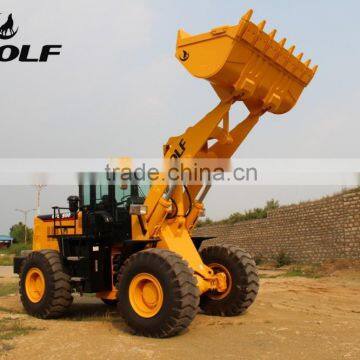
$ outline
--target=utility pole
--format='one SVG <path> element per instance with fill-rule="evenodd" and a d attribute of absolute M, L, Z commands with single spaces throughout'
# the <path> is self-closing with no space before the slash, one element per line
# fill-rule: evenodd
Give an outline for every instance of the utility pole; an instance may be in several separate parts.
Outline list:
<path fill-rule="evenodd" d="M 21 212 L 24 216 L 24 243 L 27 244 L 27 214 L 32 211 L 34 211 L 37 209 L 15 209 L 15 211 Z"/>
<path fill-rule="evenodd" d="M 35 204 L 36 202 L 36 207 L 37 215 L 40 215 L 40 201 L 41 191 L 47 186 L 45 185 L 37 184 L 39 185 L 34 185 L 36 190 L 36 199 Z"/>

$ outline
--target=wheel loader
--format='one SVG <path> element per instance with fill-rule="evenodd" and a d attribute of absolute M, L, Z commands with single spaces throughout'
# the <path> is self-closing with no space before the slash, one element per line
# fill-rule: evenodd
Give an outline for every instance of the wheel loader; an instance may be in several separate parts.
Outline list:
<path fill-rule="evenodd" d="M 34 220 L 33 250 L 14 258 L 14 271 L 19 274 L 21 300 L 26 311 L 36 317 L 47 319 L 61 317 L 71 305 L 74 293 L 93 293 L 107 305 L 117 307 L 125 321 L 134 332 L 143 336 L 164 338 L 174 336 L 188 327 L 200 309 L 206 314 L 217 316 L 236 316 L 242 314 L 253 304 L 259 289 L 259 280 L 254 260 L 247 252 L 234 245 L 206 245 L 207 238 L 193 236 L 193 230 L 204 209 L 203 202 L 212 184 L 191 184 L 167 181 L 150 185 L 146 189 L 140 184 L 107 179 L 106 181 L 83 181 L 79 186 L 79 194 L 68 198 L 69 208 L 54 207 L 51 215 L 37 216 Z M 179 136 L 171 137 L 163 148 L 165 160 L 174 159 L 178 162 L 194 159 L 230 159 L 264 113 L 284 114 L 294 107 L 302 92 L 315 75 L 318 66 L 310 68 L 310 60 L 302 62 L 303 54 L 294 55 L 295 46 L 285 47 L 286 39 L 276 40 L 276 30 L 265 32 L 265 20 L 258 24 L 251 21 L 252 13 L 250 9 L 235 26 L 220 26 L 200 35 L 191 35 L 182 30 L 177 33 L 176 59 L 194 76 L 209 81 L 220 99 L 220 103 L 202 119 Z M 249 112 L 245 120 L 230 129 L 229 114 L 232 104 L 242 100 Z"/>

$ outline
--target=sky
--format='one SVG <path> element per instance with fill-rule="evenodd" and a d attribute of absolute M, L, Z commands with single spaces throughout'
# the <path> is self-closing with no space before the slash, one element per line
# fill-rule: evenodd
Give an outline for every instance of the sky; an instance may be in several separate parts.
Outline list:
<path fill-rule="evenodd" d="M 360 29 L 358 18 L 360 7 L 358 1 L 310 0 L 207 1 L 123 0 L 62 2 L 45 0 L 17 1 L 2 0 L 0 11 L 0 23 L 10 11 L 19 29 L 18 34 L 10 41 L 15 45 L 31 44 L 31 54 L 37 57 L 43 44 L 63 44 L 61 56 L 50 58 L 47 63 L 21 63 L 16 61 L 0 64 L 1 83 L 0 158 L 55 158 L 161 157 L 163 145 L 169 137 L 177 135 L 198 121 L 218 103 L 218 98 L 207 82 L 192 78 L 174 57 L 177 29 L 183 28 L 190 33 L 200 33 L 225 24 L 234 25 L 249 8 L 254 8 L 254 21 L 268 20 L 266 30 L 278 29 L 278 38 L 287 37 L 289 45 L 296 44 L 298 49 L 320 66 L 317 75 L 292 111 L 282 116 L 266 115 L 234 156 L 241 158 L 338 158 L 344 159 L 360 157 L 358 142 L 360 126 L 357 106 L 360 99 L 360 52 L 358 44 Z M 226 187 L 213 189 L 206 203 L 208 217 L 223 218 L 233 212 L 263 205 L 268 199 L 275 198 L 284 204 L 315 198 L 337 191 L 338 187 L 323 186 L 309 187 Z M 33 187 L 1 186 L 0 191 L 0 233 L 7 233 L 10 226 L 22 218 L 15 208 L 33 208 L 35 195 Z M 77 191 L 72 187 L 48 187 L 42 194 L 42 210 L 47 213 L 52 205 L 64 205 L 68 195 Z M 239 120 L 245 116 L 242 105 L 236 105 L 231 116 Z"/>

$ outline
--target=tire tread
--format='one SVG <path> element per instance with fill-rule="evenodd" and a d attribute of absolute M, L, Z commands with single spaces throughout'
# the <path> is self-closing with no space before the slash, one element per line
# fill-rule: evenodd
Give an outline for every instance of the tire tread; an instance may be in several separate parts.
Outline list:
<path fill-rule="evenodd" d="M 40 310 L 35 311 L 32 307 L 25 293 L 25 287 L 23 283 L 25 280 L 24 276 L 20 276 L 20 280 L 19 284 L 21 300 L 27 312 L 32 315 L 44 319 L 49 319 L 61 317 L 67 310 L 72 305 L 73 299 L 71 292 L 72 290 L 70 282 L 70 276 L 65 273 L 61 261 L 60 254 L 54 250 L 40 250 L 42 251 L 30 253 L 25 262 L 30 262 L 34 260 L 38 261 L 42 261 L 46 269 L 46 275 L 50 277 L 50 289 L 51 293 L 48 300 L 44 304 Z"/>
<path fill-rule="evenodd" d="M 130 256 L 125 262 L 120 270 L 118 285 L 120 287 L 123 280 L 125 270 L 130 266 L 136 262 L 146 262 L 155 264 L 165 271 L 173 286 L 174 284 L 175 292 L 179 296 L 174 303 L 178 307 L 173 310 L 171 315 L 156 329 L 134 329 L 138 334 L 146 337 L 165 338 L 174 336 L 188 327 L 198 312 L 200 295 L 197 285 L 197 281 L 192 270 L 188 265 L 186 261 L 181 258 L 178 254 L 162 249 L 148 249 Z M 127 319 L 124 311 L 120 305 L 119 310 L 130 327 L 133 325 Z M 119 290 L 119 302 L 122 295 Z"/>
<path fill-rule="evenodd" d="M 210 246 L 203 248 L 200 252 L 200 254 L 205 263 L 207 258 L 211 258 L 211 256 L 216 256 L 221 258 L 228 259 L 238 268 L 241 273 L 241 277 L 242 283 L 236 285 L 236 298 L 231 303 L 211 301 L 206 296 L 206 294 L 203 295 L 199 306 L 204 310 L 206 314 L 220 316 L 234 316 L 242 314 L 253 304 L 257 296 L 259 288 L 259 279 L 256 265 L 250 254 L 234 245 L 219 245 L 217 246 Z"/>

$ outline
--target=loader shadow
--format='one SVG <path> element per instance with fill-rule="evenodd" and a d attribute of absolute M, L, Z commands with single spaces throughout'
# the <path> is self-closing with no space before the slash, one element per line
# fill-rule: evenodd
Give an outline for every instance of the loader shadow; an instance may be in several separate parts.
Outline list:
<path fill-rule="evenodd" d="M 115 323 L 119 325 L 119 328 L 123 331 L 126 327 L 126 326 L 117 309 L 116 306 L 109 306 L 104 304 L 98 299 L 94 297 L 86 297 L 75 299 L 73 304 L 68 310 L 66 315 L 63 319 L 70 321 L 95 321 Z"/>
<path fill-rule="evenodd" d="M 145 338 L 136 334 L 132 329 L 127 326 L 125 322 L 120 315 L 116 306 L 109 306 L 102 303 L 102 301 L 94 297 L 90 297 L 84 296 L 85 297 L 75 299 L 73 304 L 68 310 L 64 320 L 76 322 L 90 322 L 92 321 L 97 322 L 108 323 L 121 334 L 134 336 L 135 335 L 139 338 Z M 176 336 L 181 336 L 186 334 L 190 331 L 186 329 Z M 161 339 L 152 339 L 157 340 L 161 341 Z"/>

